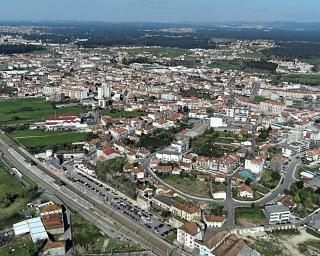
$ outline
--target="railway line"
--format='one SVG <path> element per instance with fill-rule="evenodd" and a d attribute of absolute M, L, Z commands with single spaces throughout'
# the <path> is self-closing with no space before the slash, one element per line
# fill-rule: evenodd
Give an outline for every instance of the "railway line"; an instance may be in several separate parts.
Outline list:
<path fill-rule="evenodd" d="M 34 180 L 42 187 L 53 193 L 72 209 L 76 211 L 80 211 L 92 222 L 98 222 L 103 225 L 103 224 L 108 225 L 118 232 L 139 243 L 145 248 L 157 255 L 169 255 L 176 256 L 188 254 L 181 249 L 170 244 L 159 237 L 144 229 L 144 228 L 107 205 L 102 204 L 95 199 L 90 197 L 75 187 L 72 183 L 62 176 L 54 172 L 33 156 L 26 150 L 18 145 L 4 134 L 0 132 L 0 147 L 4 154 L 4 157 L 10 162 L 19 170 L 27 176 Z M 81 199 L 70 196 L 73 193 Z M 67 194 L 64 190 L 70 190 L 71 192 Z M 19 154 L 22 159 L 17 159 Z M 13 151 L 17 152 L 16 157 Z M 45 180 L 38 175 L 45 177 Z M 26 162 L 23 163 L 23 158 Z"/>

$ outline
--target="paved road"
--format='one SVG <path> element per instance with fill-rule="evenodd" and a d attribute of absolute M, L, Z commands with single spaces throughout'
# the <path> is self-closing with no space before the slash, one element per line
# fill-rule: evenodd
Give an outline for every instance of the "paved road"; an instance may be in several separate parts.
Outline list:
<path fill-rule="evenodd" d="M 157 176 L 151 169 L 150 167 L 150 163 L 151 159 L 149 158 L 148 158 L 143 162 L 144 168 L 151 177 L 163 185 L 171 189 L 178 194 L 179 194 L 183 197 L 190 200 L 203 201 L 215 202 L 218 203 L 223 204 L 223 200 L 216 200 L 211 198 L 203 197 L 199 197 L 188 194 L 170 185 Z"/>
<path fill-rule="evenodd" d="M 149 232 L 136 223 L 106 205 L 102 205 L 93 198 L 90 198 L 79 191 L 70 184 L 69 188 L 71 189 L 80 196 L 94 205 L 93 209 L 85 208 L 76 201 L 67 196 L 59 190 L 51 183 L 34 174 L 32 170 L 27 167 L 27 165 L 23 164 L 7 150 L 12 147 L 25 157 L 27 157 L 23 152 L 19 152 L 19 150 L 15 143 L 2 134 L 0 134 L 0 150 L 5 153 L 5 158 L 9 161 L 19 170 L 24 174 L 28 176 L 35 181 L 42 187 L 52 193 L 65 203 L 69 207 L 74 210 L 81 213 L 84 217 L 99 227 L 110 226 L 117 230 L 131 240 L 138 242 L 144 247 L 157 255 L 187 255 L 187 253 L 183 252 L 175 247 Z M 51 169 L 42 164 L 41 164 L 42 170 L 59 181 L 60 179 L 57 175 L 53 173 Z M 33 162 L 38 160 L 31 158 Z"/>
<path fill-rule="evenodd" d="M 235 207 L 250 207 L 252 203 L 254 203 L 259 206 L 262 206 L 267 204 L 274 199 L 278 197 L 279 194 L 283 194 L 285 189 L 288 189 L 293 182 L 299 181 L 294 177 L 294 173 L 297 167 L 301 162 L 300 159 L 295 159 L 295 158 L 290 161 L 288 165 L 286 174 L 282 177 L 282 180 L 275 189 L 274 189 L 265 196 L 260 199 L 251 201 L 246 201 L 246 202 L 233 199 L 235 203 Z"/>
<path fill-rule="evenodd" d="M 227 183 L 226 200 L 217 200 L 209 198 L 201 197 L 194 196 L 181 191 L 174 187 L 168 184 L 160 178 L 151 170 L 150 165 L 151 157 L 148 157 L 143 163 L 145 169 L 151 177 L 160 183 L 170 188 L 177 193 L 187 199 L 197 201 L 202 200 L 210 202 L 214 202 L 218 204 L 224 204 L 224 206 L 227 211 L 226 222 L 225 220 L 224 228 L 230 229 L 234 227 L 234 214 L 235 208 L 240 207 L 251 207 L 252 203 L 254 203 L 258 206 L 263 206 L 267 204 L 271 201 L 278 197 L 279 194 L 283 194 L 284 190 L 289 188 L 291 184 L 298 180 L 294 177 L 295 168 L 301 163 L 300 159 L 292 158 L 287 167 L 287 171 L 276 188 L 260 199 L 251 201 L 243 201 L 237 200 L 232 198 L 232 179 L 229 175 L 227 178 Z"/>

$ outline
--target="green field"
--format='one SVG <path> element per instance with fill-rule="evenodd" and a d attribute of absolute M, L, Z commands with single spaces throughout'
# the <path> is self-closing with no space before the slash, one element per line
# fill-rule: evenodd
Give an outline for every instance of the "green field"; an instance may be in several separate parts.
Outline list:
<path fill-rule="evenodd" d="M 282 80 L 287 82 L 298 83 L 309 85 L 320 85 L 320 75 L 310 74 L 287 74 L 289 75 L 284 75 L 282 76 Z"/>
<path fill-rule="evenodd" d="M 13 239 L 9 244 L 5 246 L 0 248 L 0 256 L 4 256 L 15 255 L 24 256 L 37 255 L 40 251 L 41 244 L 34 244 L 29 234 L 25 234 L 27 235 L 20 236 Z"/>
<path fill-rule="evenodd" d="M 69 113 L 82 113 L 87 111 L 84 108 L 80 107 L 69 107 L 57 109 L 54 109 L 50 102 L 46 102 L 43 98 L 29 98 L 27 99 L 17 99 L 2 101 L 0 101 L 0 124 L 22 123 L 45 120 L 48 116 L 56 114 Z"/>
<path fill-rule="evenodd" d="M 126 111 L 114 110 L 107 109 L 100 111 L 100 115 L 104 115 L 111 116 L 113 118 L 132 118 L 139 117 L 145 115 L 146 115 L 146 113 L 141 111 L 131 111 L 133 112 Z"/>
<path fill-rule="evenodd" d="M 266 223 L 266 219 L 262 211 L 263 210 L 261 210 L 257 208 L 236 208 L 235 212 L 235 216 L 236 224 L 238 225 L 240 224 L 241 225 L 245 223 L 258 224 L 264 224 Z"/>
<path fill-rule="evenodd" d="M 28 203 L 32 200 L 33 196 L 33 191 L 28 191 L 22 187 L 16 179 L 1 167 L 0 168 L 0 229 L 6 228 L 10 226 L 14 223 L 19 221 L 21 217 L 18 214 L 26 205 Z M 9 194 L 12 199 L 9 205 L 5 205 L 5 198 L 8 198 Z"/>
<path fill-rule="evenodd" d="M 22 144 L 26 147 L 48 146 L 57 145 L 76 142 L 83 141 L 86 139 L 86 133 L 68 132 L 58 132 L 48 131 L 48 132 L 40 130 L 24 130 L 20 131 L 15 131 L 9 134 L 12 138 L 16 140 Z"/>

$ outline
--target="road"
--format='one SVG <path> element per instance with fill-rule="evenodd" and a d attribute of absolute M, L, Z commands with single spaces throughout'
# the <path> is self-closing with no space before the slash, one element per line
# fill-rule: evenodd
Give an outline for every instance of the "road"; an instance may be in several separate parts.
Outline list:
<path fill-rule="evenodd" d="M 100 228 L 107 226 L 111 226 L 115 230 L 125 235 L 129 239 L 137 242 L 143 246 L 143 247 L 157 255 L 188 255 L 179 249 L 146 230 L 136 223 L 125 216 L 114 210 L 107 205 L 101 204 L 101 202 L 84 194 L 72 185 L 72 183 L 66 183 L 66 186 L 78 195 L 94 205 L 92 209 L 85 208 L 79 203 L 57 189 L 56 184 L 53 184 L 34 174 L 31 168 L 23 164 L 8 151 L 11 147 L 27 159 L 36 162 L 41 169 L 56 180 L 62 180 L 57 174 L 53 173 L 51 169 L 41 163 L 33 157 L 27 155 L 19 149 L 17 145 L 8 138 L 8 137 L 1 133 L 0 136 L 0 149 L 4 154 L 6 159 L 22 173 L 32 179 L 45 189 L 53 194 L 66 204 L 69 208 L 82 213 L 80 214 Z"/>
<path fill-rule="evenodd" d="M 234 214 L 235 208 L 240 207 L 251 207 L 252 203 L 254 203 L 258 206 L 263 206 L 267 204 L 271 201 L 278 197 L 279 194 L 283 194 L 285 190 L 289 188 L 291 184 L 298 180 L 293 176 L 297 167 L 301 162 L 300 159 L 295 158 L 290 160 L 287 169 L 287 171 L 279 183 L 278 186 L 266 195 L 258 200 L 246 201 L 242 201 L 233 199 L 232 194 L 232 177 L 230 176 L 227 177 L 227 183 L 226 200 L 217 200 L 210 198 L 200 197 L 194 196 L 179 190 L 176 188 L 168 184 L 160 178 L 151 170 L 150 166 L 151 156 L 143 162 L 144 168 L 148 173 L 151 177 L 163 185 L 171 189 L 178 194 L 187 199 L 197 201 L 202 200 L 219 204 L 223 204 L 227 212 L 226 220 L 223 228 L 229 229 L 233 228 L 235 223 L 234 218 Z"/>
<path fill-rule="evenodd" d="M 164 181 L 160 178 L 151 170 L 150 165 L 151 158 L 148 158 L 143 162 L 144 168 L 147 172 L 152 178 L 160 183 L 165 186 L 171 189 L 178 194 L 187 199 L 194 201 L 194 200 L 199 201 L 203 201 L 214 202 L 218 203 L 223 204 L 223 200 L 216 200 L 211 198 L 203 197 L 199 197 L 188 194 L 172 186 Z"/>

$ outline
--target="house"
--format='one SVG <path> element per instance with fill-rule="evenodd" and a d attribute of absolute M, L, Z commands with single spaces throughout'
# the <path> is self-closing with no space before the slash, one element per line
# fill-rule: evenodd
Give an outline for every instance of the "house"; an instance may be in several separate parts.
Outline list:
<path fill-rule="evenodd" d="M 251 187 L 245 184 L 241 184 L 238 188 L 239 192 L 239 196 L 243 198 L 254 198 L 253 189 L 252 191 Z"/>
<path fill-rule="evenodd" d="M 266 218 L 269 224 L 285 223 L 289 221 L 290 215 L 290 211 L 288 207 L 281 205 L 271 205 L 265 207 L 264 212 Z"/>
<path fill-rule="evenodd" d="M 48 117 L 46 120 L 45 128 L 50 131 L 55 130 L 72 130 L 85 129 L 88 127 L 87 124 L 81 124 L 81 118 L 78 116 L 74 114 L 60 114 L 60 115 Z"/>
<path fill-rule="evenodd" d="M 40 213 L 40 217 L 41 216 L 51 215 L 62 214 L 62 208 L 58 205 L 52 202 L 46 202 L 48 203 L 41 204 L 37 206 L 38 209 Z"/>
<path fill-rule="evenodd" d="M 124 137 L 128 134 L 128 130 L 122 127 L 118 127 L 116 128 L 112 128 L 109 130 L 111 135 L 115 140 L 120 140 L 118 139 L 126 138 Z"/>
<path fill-rule="evenodd" d="M 257 157 L 253 159 L 245 159 L 245 169 L 249 170 L 253 173 L 258 176 L 260 176 L 263 171 L 264 161 L 265 163 L 265 158 L 261 157 Z"/>
<path fill-rule="evenodd" d="M 266 112 L 267 112 L 279 115 L 283 112 L 285 108 L 285 104 L 284 103 L 270 100 L 266 100 L 261 102 L 260 103 L 260 109 Z"/>
<path fill-rule="evenodd" d="M 51 234 L 63 234 L 64 232 L 64 227 L 63 218 L 61 214 L 56 214 L 54 215 L 45 215 L 41 217 L 43 224 L 47 232 Z"/>
<path fill-rule="evenodd" d="M 199 207 L 194 205 L 188 205 L 183 203 L 175 202 L 171 207 L 171 209 L 170 209 L 173 214 L 179 217 L 188 221 L 199 220 L 201 216 L 201 211 Z"/>
<path fill-rule="evenodd" d="M 143 196 L 139 195 L 138 194 L 137 199 L 136 201 L 139 207 L 144 210 L 149 210 L 150 208 L 150 203 L 149 199 Z"/>
<path fill-rule="evenodd" d="M 274 158 L 273 156 L 270 162 L 270 167 L 271 171 L 277 172 L 281 172 L 282 171 L 284 159 L 283 156 L 279 155 L 275 155 Z"/>
<path fill-rule="evenodd" d="M 261 254 L 255 250 L 246 245 L 246 243 L 241 239 L 237 238 L 237 236 L 233 234 L 226 230 L 224 230 L 214 234 L 206 240 L 200 241 L 195 241 L 195 247 L 199 253 L 197 255 L 204 256 L 243 256 L 260 256 Z"/>
<path fill-rule="evenodd" d="M 209 227 L 216 227 L 221 228 L 223 225 L 225 221 L 225 217 L 223 216 L 206 215 L 204 217 L 204 221 L 208 228 Z"/>
<path fill-rule="evenodd" d="M 171 211 L 171 208 L 174 203 L 174 200 L 172 198 L 162 195 L 157 195 L 152 198 L 151 201 L 153 207 L 160 208 L 161 210 L 170 211 Z"/>
<path fill-rule="evenodd" d="M 104 147 L 97 149 L 97 159 L 100 161 L 104 161 L 113 159 L 119 157 L 121 157 L 121 155 L 114 151 L 109 145 L 105 145 Z"/>
<path fill-rule="evenodd" d="M 43 255 L 57 256 L 61 256 L 66 255 L 65 246 L 65 241 L 52 241 L 48 240 L 44 246 L 42 252 Z"/>
<path fill-rule="evenodd" d="M 146 175 L 146 173 L 143 167 L 134 167 L 131 171 L 131 176 L 134 182 L 135 181 L 141 181 L 145 179 Z"/>
<path fill-rule="evenodd" d="M 201 240 L 202 238 L 202 233 L 200 228 L 196 222 L 187 222 L 177 229 L 177 242 L 181 245 L 188 247 L 190 249 L 194 249 L 195 244 L 195 240 Z"/>
<path fill-rule="evenodd" d="M 180 153 L 177 151 L 173 151 L 166 149 L 156 152 L 156 158 L 164 162 L 180 162 L 182 158 L 182 153 Z"/>

